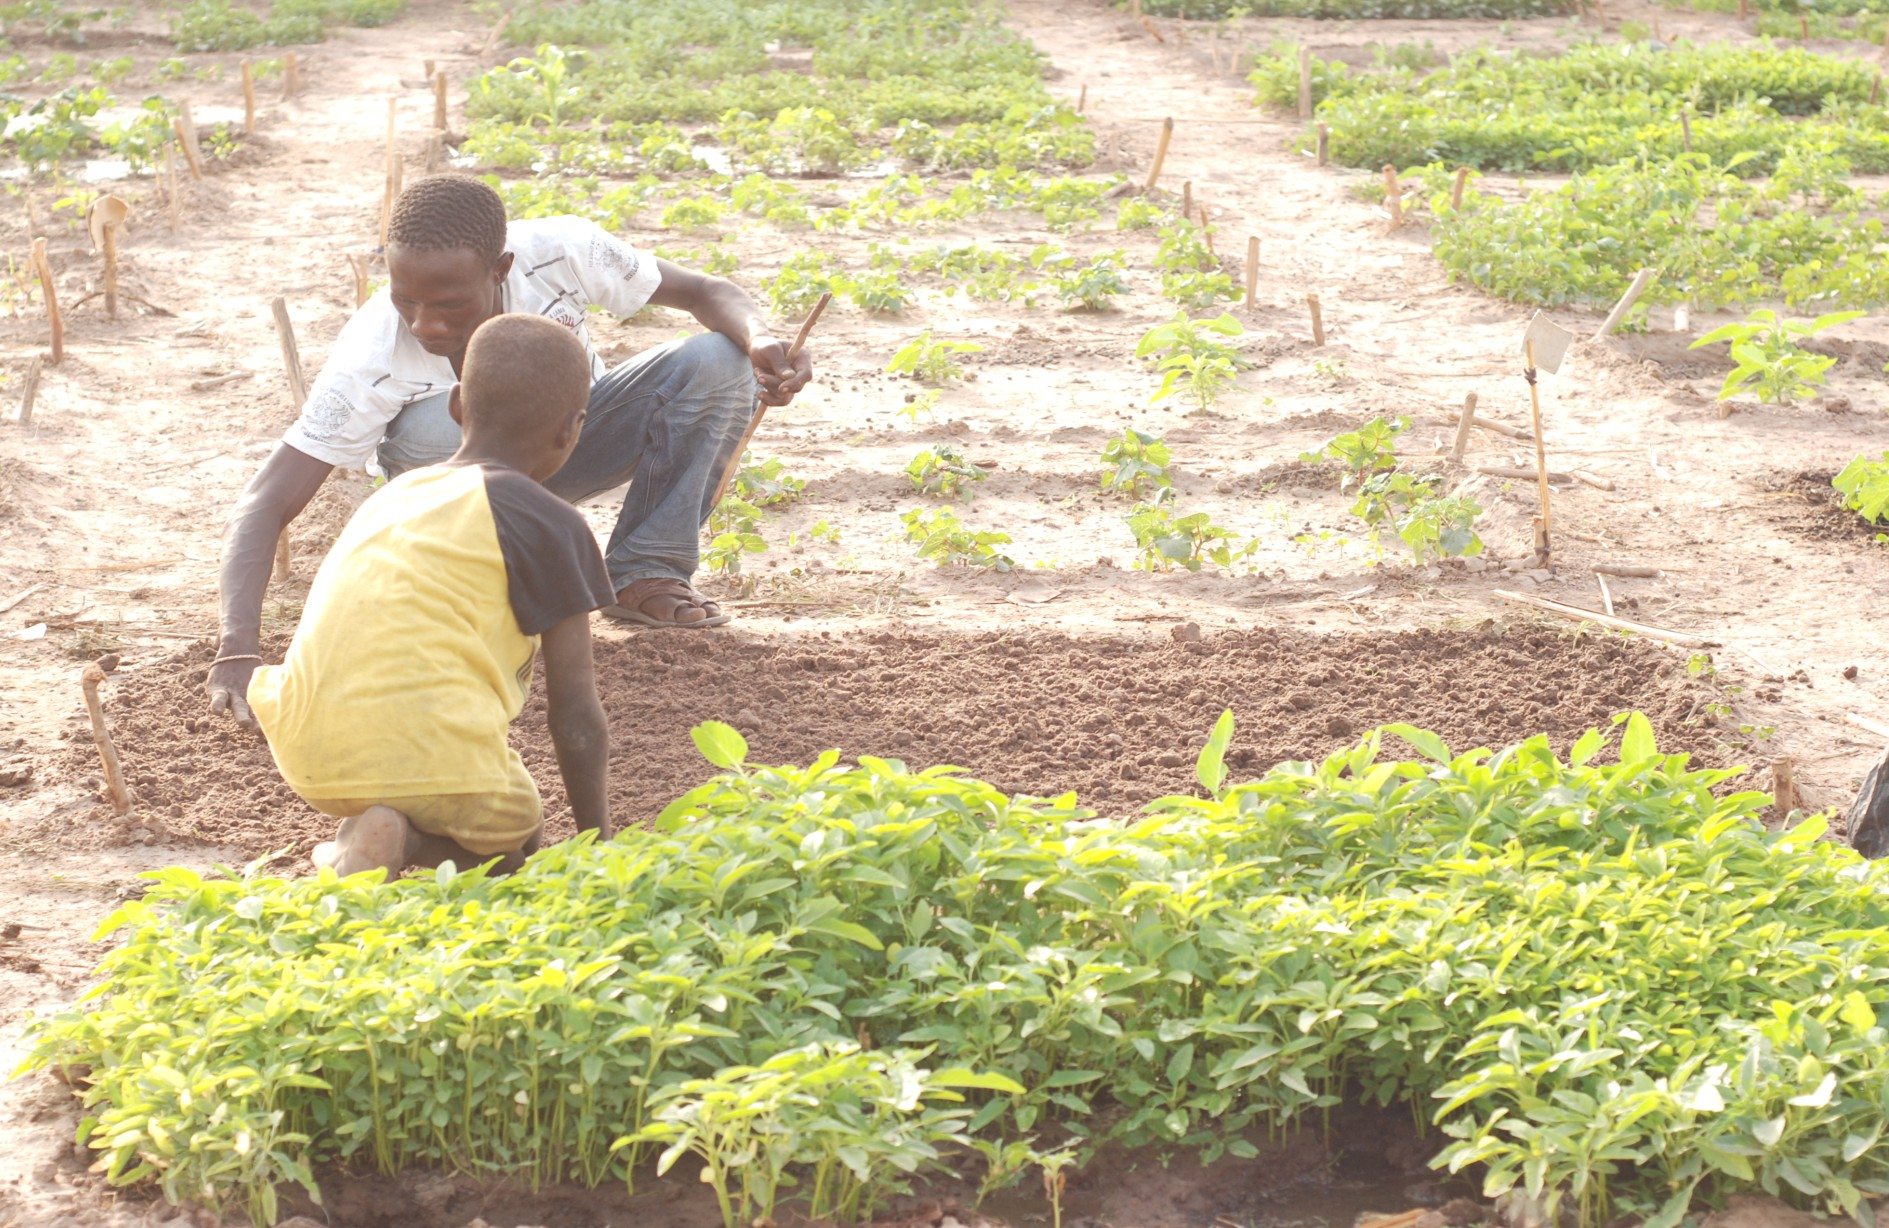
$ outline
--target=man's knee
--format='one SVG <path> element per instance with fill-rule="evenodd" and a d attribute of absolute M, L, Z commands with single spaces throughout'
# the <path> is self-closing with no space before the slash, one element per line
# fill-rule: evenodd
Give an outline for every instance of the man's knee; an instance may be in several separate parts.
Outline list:
<path fill-rule="evenodd" d="M 732 340 L 719 332 L 708 331 L 684 339 L 678 343 L 674 355 L 686 383 L 691 389 L 711 393 L 722 393 L 742 399 L 752 399 L 756 385 L 752 363 L 746 353 Z"/>

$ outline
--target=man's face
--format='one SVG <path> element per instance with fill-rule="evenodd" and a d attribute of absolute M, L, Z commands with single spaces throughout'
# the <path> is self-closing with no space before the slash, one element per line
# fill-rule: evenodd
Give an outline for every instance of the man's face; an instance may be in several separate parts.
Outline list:
<path fill-rule="evenodd" d="M 495 265 L 486 265 L 472 249 L 410 250 L 390 244 L 387 255 L 392 305 L 417 341 L 430 353 L 456 360 L 462 358 L 473 332 L 500 310 L 500 286 L 510 266 L 511 254 L 506 252 Z"/>

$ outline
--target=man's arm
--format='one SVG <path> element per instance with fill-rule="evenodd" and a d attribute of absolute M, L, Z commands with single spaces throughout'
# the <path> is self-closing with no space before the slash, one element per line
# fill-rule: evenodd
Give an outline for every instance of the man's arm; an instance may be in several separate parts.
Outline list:
<path fill-rule="evenodd" d="M 207 683 L 213 713 L 231 715 L 242 728 L 253 730 L 257 726 L 246 700 L 247 686 L 256 667 L 262 599 L 270 576 L 277 539 L 287 524 L 300 514 L 334 467 L 285 443 L 278 446 L 238 499 L 225 528 L 219 584 L 220 610 L 218 657 L 242 657 L 211 667 Z"/>
<path fill-rule="evenodd" d="M 659 258 L 660 284 L 649 300 L 651 304 L 687 312 L 705 327 L 728 337 L 750 355 L 761 390 L 761 401 L 771 407 L 787 405 L 812 378 L 811 356 L 805 347 L 789 362 L 786 343 L 773 336 L 764 312 L 748 293 L 727 279 L 699 274 Z"/>
<path fill-rule="evenodd" d="M 608 725 L 595 687 L 589 617 L 588 611 L 566 618 L 542 634 L 542 645 L 547 691 L 548 726 L 577 829 L 597 831 L 599 840 L 612 835 L 607 809 L 609 740 Z"/>

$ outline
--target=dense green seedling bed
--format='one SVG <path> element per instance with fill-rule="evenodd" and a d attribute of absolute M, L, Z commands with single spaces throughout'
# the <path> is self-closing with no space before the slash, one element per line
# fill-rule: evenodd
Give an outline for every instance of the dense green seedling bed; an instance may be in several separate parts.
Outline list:
<path fill-rule="evenodd" d="M 1820 819 L 1774 835 L 1755 822 L 1765 797 L 1721 790 L 1729 775 L 1658 754 L 1644 717 L 1626 721 L 1616 764 L 1593 733 L 1559 761 L 1544 740 L 1453 757 L 1432 734 L 1393 725 L 1418 758 L 1386 760 L 1374 733 L 1356 750 L 1222 790 L 1225 717 L 1199 764 L 1210 797 L 1163 799 L 1132 824 L 1091 821 L 1074 799 L 1013 799 L 945 768 L 914 774 L 889 761 L 752 769 L 733 730 L 705 725 L 697 743 L 728 772 L 671 805 L 654 829 L 552 847 L 511 879 L 445 871 L 392 884 L 161 874 L 101 927 L 122 937 L 90 1002 L 33 1026 L 30 1066 L 78 1067 L 90 1109 L 81 1131 L 113 1181 L 158 1180 L 173 1199 L 242 1200 L 269 1214 L 273 1187 L 333 1160 L 382 1169 L 437 1165 L 534 1181 L 608 1179 L 626 1160 L 692 1150 L 727 1196 L 730 1219 L 767 1210 L 783 1188 L 860 1210 L 932 1157 L 986 1156 L 996 1185 L 1104 1142 L 1252 1154 L 1254 1137 L 1317 1122 L 1339 1101 L 1404 1102 L 1449 1139 L 1437 1163 L 1479 1172 L 1489 1194 L 1521 1185 L 1597 1224 L 1628 1208 L 1667 1228 L 1695 1201 L 1756 1185 L 1799 1204 L 1857 1211 L 1884 1183 L 1889 1046 L 1876 1015 L 1889 1006 L 1889 916 L 1881 871 L 1819 837 Z"/>
<path fill-rule="evenodd" d="M 329 28 L 336 25 L 378 27 L 405 11 L 406 0 L 274 0 L 259 13 L 254 6 L 222 0 L 188 0 L 177 6 L 169 28 L 170 38 L 179 51 L 196 52 L 238 50 L 260 45 L 291 45 L 321 42 Z"/>
<path fill-rule="evenodd" d="M 1889 301 L 1889 268 L 1882 259 L 1883 223 L 1843 181 L 1841 160 L 1787 157 L 1771 180 L 1761 186 L 1738 178 L 1735 167 L 1713 165 L 1701 154 L 1661 162 L 1625 162 L 1577 176 L 1567 184 L 1511 201 L 1469 189 L 1461 209 L 1450 208 L 1446 167 L 1428 167 L 1435 253 L 1448 270 L 1495 295 L 1522 303 L 1603 305 L 1615 301 L 1642 267 L 1661 270 L 1645 302 L 1689 302 L 1709 308 L 1782 300 L 1793 307 L 1863 308 Z M 1799 207 L 1814 201 L 1826 211 Z"/>
<path fill-rule="evenodd" d="M 1880 108 L 1868 105 L 1876 74 L 1861 64 L 1791 48 L 1708 45 L 1657 49 L 1647 44 L 1594 44 L 1548 58 L 1474 50 L 1437 69 L 1352 72 L 1345 64 L 1320 62 L 1315 77 L 1318 119 L 1330 130 L 1330 156 L 1342 165 L 1372 168 L 1439 161 L 1487 170 L 1579 171 L 1637 156 L 1672 157 L 1686 151 L 1688 123 L 1692 149 L 1722 163 L 1744 154 L 1743 175 L 1767 175 L 1790 152 L 1811 150 L 1843 157 L 1865 172 L 1889 169 L 1889 124 Z M 1297 49 L 1263 59 L 1251 74 L 1262 102 L 1284 106 L 1297 98 Z"/>
<path fill-rule="evenodd" d="M 1243 16 L 1281 16 L 1344 19 L 1400 18 L 1404 19 L 1529 18 L 1573 12 L 1573 5 L 1562 0 L 1142 0 L 1142 11 L 1156 15 L 1215 20 Z"/>

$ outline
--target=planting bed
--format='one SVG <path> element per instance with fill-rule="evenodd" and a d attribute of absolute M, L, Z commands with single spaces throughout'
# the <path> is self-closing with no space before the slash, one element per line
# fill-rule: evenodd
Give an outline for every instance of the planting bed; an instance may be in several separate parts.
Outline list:
<path fill-rule="evenodd" d="M 613 811 L 621 823 L 643 823 L 704 775 L 687 731 L 702 720 L 723 720 L 744 731 L 756 762 L 805 762 L 827 749 L 901 759 L 913 766 L 966 765 L 1005 791 L 1051 796 L 1070 790 L 1104 813 L 1130 815 L 1152 798 L 1193 788 L 1193 757 L 1222 709 L 1233 708 L 1241 726 L 1228 761 L 1247 774 L 1284 760 L 1322 758 L 1380 723 L 1407 722 L 1436 732 L 1454 747 L 1503 746 L 1545 731 L 1559 749 L 1623 711 L 1647 711 L 1670 749 L 1691 751 L 1704 764 L 1736 758 L 1702 713 L 1710 693 L 1686 672 L 1686 656 L 1652 646 L 1549 629 L 1482 630 L 1413 631 L 1377 636 L 1258 631 L 1210 633 L 1200 642 L 1177 642 L 1164 632 L 1138 638 L 1078 638 L 1056 633 L 944 636 L 888 631 L 865 636 L 803 637 L 645 635 L 598 644 L 598 677 L 616 748 L 612 760 Z M 286 790 L 260 740 L 212 723 L 202 711 L 201 680 L 212 651 L 204 645 L 124 668 L 108 706 L 141 813 L 166 835 L 260 854 L 327 838 L 333 825 Z M 515 741 L 558 815 L 562 803 L 539 694 L 516 729 Z M 58 777 L 96 779 L 97 761 L 87 729 L 76 725 Z M 109 824 L 91 826 L 78 840 L 117 842 L 141 832 Z"/>

